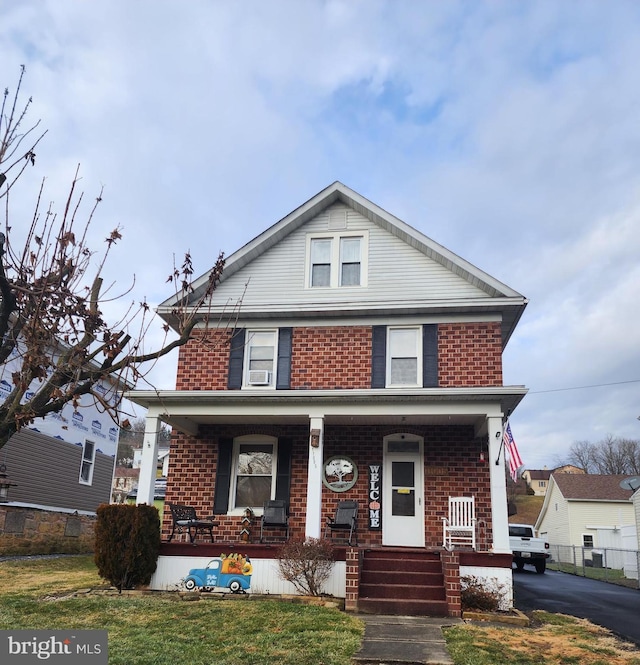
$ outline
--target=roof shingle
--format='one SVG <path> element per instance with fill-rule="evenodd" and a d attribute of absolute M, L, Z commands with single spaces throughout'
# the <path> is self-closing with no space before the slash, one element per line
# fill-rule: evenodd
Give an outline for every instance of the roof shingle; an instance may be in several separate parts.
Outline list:
<path fill-rule="evenodd" d="M 620 481 L 631 476 L 625 475 L 576 474 L 555 473 L 552 477 L 564 497 L 569 500 L 589 500 L 622 501 L 629 500 L 634 493 L 630 490 L 625 490 L 620 487 Z"/>

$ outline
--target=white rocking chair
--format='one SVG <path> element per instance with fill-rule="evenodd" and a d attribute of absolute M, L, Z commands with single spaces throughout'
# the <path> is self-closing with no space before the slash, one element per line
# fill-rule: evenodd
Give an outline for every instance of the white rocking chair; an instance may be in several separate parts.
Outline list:
<path fill-rule="evenodd" d="M 449 518 L 443 517 L 443 545 L 445 549 L 450 550 L 457 546 L 470 546 L 474 551 L 476 548 L 476 523 L 474 497 L 449 497 Z"/>

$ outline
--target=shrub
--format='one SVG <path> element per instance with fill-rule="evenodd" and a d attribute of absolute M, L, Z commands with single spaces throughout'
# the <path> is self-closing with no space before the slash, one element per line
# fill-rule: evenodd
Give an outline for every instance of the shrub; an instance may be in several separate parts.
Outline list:
<path fill-rule="evenodd" d="M 317 596 L 321 595 L 323 585 L 331 574 L 334 561 L 333 554 L 333 548 L 330 541 L 310 538 L 306 540 L 298 539 L 289 540 L 281 549 L 278 558 L 279 570 L 283 579 L 292 583 L 298 592 L 307 595 Z"/>
<path fill-rule="evenodd" d="M 500 611 L 505 605 L 507 590 L 495 577 L 490 580 L 482 579 L 472 576 L 466 576 L 461 578 L 461 604 L 463 610 L 476 610 L 493 612 Z"/>
<path fill-rule="evenodd" d="M 101 577 L 107 580 L 120 591 L 124 589 L 132 589 L 149 583 L 157 565 L 160 543 L 160 523 L 158 511 L 154 506 L 145 505 L 111 504 L 104 504 L 98 507 L 95 531 L 95 542 L 94 559 Z"/>

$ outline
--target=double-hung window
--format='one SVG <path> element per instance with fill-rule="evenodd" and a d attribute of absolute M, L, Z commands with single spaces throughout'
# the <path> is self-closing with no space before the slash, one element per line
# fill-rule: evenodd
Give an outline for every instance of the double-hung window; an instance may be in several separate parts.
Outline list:
<path fill-rule="evenodd" d="M 86 440 L 83 446 L 82 458 L 80 471 L 79 482 L 83 484 L 90 485 L 92 484 L 92 480 L 94 468 L 95 456 L 95 443 L 92 441 Z"/>
<path fill-rule="evenodd" d="M 307 285 L 312 288 L 357 287 L 367 285 L 367 248 L 368 238 L 365 232 L 358 233 L 326 234 L 308 237 Z"/>
<path fill-rule="evenodd" d="M 315 238 L 311 240 L 310 250 L 311 252 L 311 273 L 310 278 L 312 287 L 329 287 L 331 284 L 331 266 L 332 244 L 332 239 L 328 238 Z"/>
<path fill-rule="evenodd" d="M 246 337 L 245 360 L 244 364 L 245 370 L 244 385 L 251 387 L 273 387 L 275 383 L 277 348 L 277 330 L 248 330 Z"/>
<path fill-rule="evenodd" d="M 261 509 L 266 501 L 270 500 L 274 496 L 275 488 L 277 453 L 275 440 L 270 437 L 262 436 L 245 436 L 237 438 L 234 442 L 233 469 L 230 509 Z"/>
<path fill-rule="evenodd" d="M 413 327 L 389 327 L 388 332 L 387 374 L 388 379 L 387 386 L 422 386 L 422 338 L 420 325 Z"/>

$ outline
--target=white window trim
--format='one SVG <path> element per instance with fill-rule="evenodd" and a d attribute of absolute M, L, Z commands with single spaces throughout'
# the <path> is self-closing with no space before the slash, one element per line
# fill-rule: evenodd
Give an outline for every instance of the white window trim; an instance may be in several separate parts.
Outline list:
<path fill-rule="evenodd" d="M 231 481 L 230 483 L 229 508 L 227 514 L 234 516 L 243 515 L 247 506 L 235 507 L 235 499 L 237 479 L 238 473 L 237 473 L 239 450 L 242 444 L 270 444 L 273 446 L 272 461 L 272 469 L 271 500 L 275 498 L 277 471 L 278 445 L 278 438 L 265 435 L 244 435 L 235 438 L 233 444 Z M 252 507 L 255 516 L 261 516 L 263 512 L 263 506 Z"/>
<path fill-rule="evenodd" d="M 81 461 L 79 473 L 79 484 L 90 486 L 92 485 L 93 478 L 95 466 L 96 448 L 96 442 L 90 439 L 85 439 L 82 448 Z M 88 480 L 84 480 L 82 477 L 82 470 L 85 463 L 86 462 L 90 464 L 90 471 Z M 92 456 L 90 460 L 85 457 L 85 452 L 87 443 L 92 443 L 93 449 Z"/>
<path fill-rule="evenodd" d="M 386 387 L 408 388 L 418 387 L 422 387 L 423 377 L 423 338 L 421 325 L 405 325 L 403 326 L 390 326 L 387 328 L 386 363 Z M 416 384 L 395 384 L 391 382 L 391 335 L 393 330 L 415 330 L 417 335 L 417 363 Z"/>
<path fill-rule="evenodd" d="M 581 536 L 582 542 L 582 546 L 584 549 L 588 549 L 590 550 L 595 548 L 595 538 L 593 534 L 582 533 Z M 590 546 L 585 544 L 585 536 L 591 538 L 592 545 Z"/>
<path fill-rule="evenodd" d="M 360 289 L 368 286 L 368 262 L 369 234 L 368 230 L 315 233 L 306 235 L 305 288 L 314 290 L 333 289 Z M 360 284 L 343 286 L 340 283 L 340 252 L 341 246 L 340 239 L 348 237 L 358 237 L 362 239 L 360 261 Z M 311 286 L 311 247 L 312 241 L 318 239 L 331 239 L 330 286 Z"/>
<path fill-rule="evenodd" d="M 277 378 L 278 352 L 279 338 L 279 329 L 268 329 L 256 328 L 256 329 L 246 329 L 246 338 L 244 352 L 242 388 L 256 390 L 271 390 L 275 389 Z M 273 368 L 271 374 L 271 382 L 267 385 L 257 385 L 249 383 L 251 337 L 258 333 L 269 333 L 274 335 L 274 345 Z"/>

